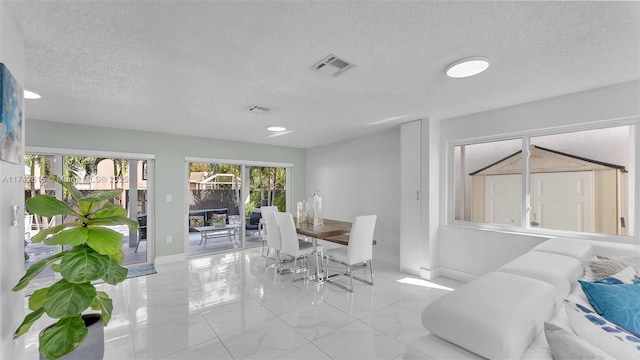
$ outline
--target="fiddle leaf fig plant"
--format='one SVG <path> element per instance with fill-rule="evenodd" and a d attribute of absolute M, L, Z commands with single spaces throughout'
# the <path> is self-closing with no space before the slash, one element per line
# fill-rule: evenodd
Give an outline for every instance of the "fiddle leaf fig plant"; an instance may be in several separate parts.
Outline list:
<path fill-rule="evenodd" d="M 65 246 L 64 250 L 31 265 L 13 289 L 17 291 L 24 289 L 39 273 L 49 265 L 53 271 L 60 273 L 61 279 L 49 286 L 34 290 L 28 301 L 28 306 L 31 311 L 15 331 L 14 339 L 26 333 L 43 314 L 58 320 L 55 324 L 44 331 L 40 340 L 39 351 L 48 359 L 56 359 L 73 351 L 87 336 L 88 331 L 81 314 L 88 309 L 98 311 L 105 327 L 110 320 L 113 307 L 112 301 L 106 292 L 97 290 L 92 282 L 98 280 L 114 285 L 126 280 L 128 269 L 121 266 L 124 256 L 122 234 L 107 227 L 115 225 L 127 225 L 133 232 L 137 227 L 137 221 L 128 218 L 125 209 L 108 201 L 122 194 L 122 190 L 96 191 L 84 196 L 72 183 L 62 181 L 56 177 L 50 178 L 61 184 L 70 195 L 70 200 L 66 203 L 49 195 L 39 194 L 27 200 L 27 206 L 32 213 L 48 217 L 63 215 L 74 220 L 41 231 L 31 238 L 31 242 Z"/>

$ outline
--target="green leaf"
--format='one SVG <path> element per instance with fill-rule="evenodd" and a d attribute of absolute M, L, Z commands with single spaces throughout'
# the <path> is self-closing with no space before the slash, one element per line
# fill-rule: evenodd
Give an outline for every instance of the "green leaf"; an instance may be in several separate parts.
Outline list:
<path fill-rule="evenodd" d="M 86 242 L 89 235 L 88 229 L 84 227 L 79 227 L 71 229 L 62 231 L 44 240 L 45 245 L 80 245 Z"/>
<path fill-rule="evenodd" d="M 125 280 L 128 274 L 128 269 L 121 266 L 121 265 L 112 259 L 105 268 L 105 271 L 103 275 L 102 279 L 109 284 L 115 285 Z"/>
<path fill-rule="evenodd" d="M 59 215 L 78 215 L 74 210 L 63 202 L 50 195 L 39 194 L 31 198 L 26 201 L 28 207 L 31 212 L 40 215 L 48 217 Z"/>
<path fill-rule="evenodd" d="M 94 286 L 89 283 L 76 284 L 71 283 L 64 279 L 61 279 L 49 288 L 48 295 L 43 307 L 46 313 L 53 318 L 61 318 L 74 316 L 79 314 L 90 306 L 96 294 L 96 290 Z"/>
<path fill-rule="evenodd" d="M 125 255 L 121 248 L 120 251 L 118 253 L 109 255 L 109 258 L 115 261 L 119 264 L 123 264 L 121 263 L 123 262 Z"/>
<path fill-rule="evenodd" d="M 92 309 L 101 311 L 102 317 L 103 325 L 106 326 L 110 320 L 113 308 L 112 300 L 107 293 L 102 291 L 98 291 L 96 297 L 91 305 Z"/>
<path fill-rule="evenodd" d="M 118 206 L 106 206 L 92 214 L 88 216 L 89 219 L 93 219 L 108 218 L 117 217 L 119 218 L 124 217 L 126 218 L 127 213 L 125 208 Z"/>
<path fill-rule="evenodd" d="M 106 191 L 95 191 L 86 196 L 80 199 L 83 201 L 95 203 L 96 202 L 101 202 L 105 200 L 115 198 L 122 195 L 123 191 L 124 190 L 110 190 Z"/>
<path fill-rule="evenodd" d="M 108 218 L 93 219 L 88 222 L 92 225 L 107 226 L 118 225 L 128 225 L 131 231 L 137 229 L 138 225 L 137 221 L 126 217 L 112 217 Z"/>
<path fill-rule="evenodd" d="M 51 265 L 51 270 L 55 272 L 60 273 L 60 265 L 57 263 Z"/>
<path fill-rule="evenodd" d="M 68 190 L 71 195 L 72 195 L 74 199 L 78 200 L 78 199 L 82 198 L 82 193 L 70 182 L 60 182 L 60 183 L 64 188 Z"/>
<path fill-rule="evenodd" d="M 81 200 L 79 200 L 78 203 L 78 208 L 80 213 L 83 214 L 89 214 L 92 210 L 92 209 L 95 204 L 95 203 L 87 201 Z"/>
<path fill-rule="evenodd" d="M 49 257 L 41 260 L 31 265 L 27 270 L 24 276 L 19 280 L 18 284 L 13 287 L 12 291 L 18 291 L 24 289 L 34 277 L 38 275 L 46 266 L 56 261 L 66 254 L 64 252 L 60 252 Z"/>
<path fill-rule="evenodd" d="M 93 281 L 101 278 L 105 268 L 111 259 L 107 256 L 98 254 L 92 248 L 81 246 L 83 247 L 76 247 L 65 255 L 60 262 L 60 271 L 64 279 L 71 283 L 83 283 Z"/>
<path fill-rule="evenodd" d="M 30 296 L 28 301 L 29 309 L 34 311 L 42 308 L 45 300 L 46 300 L 49 287 L 45 287 L 34 291 L 31 296 Z"/>
<path fill-rule="evenodd" d="M 26 315 L 23 321 L 20 325 L 16 330 L 13 336 L 14 340 L 15 339 L 27 333 L 35 321 L 36 321 L 41 317 L 44 312 L 44 309 L 40 308 Z"/>
<path fill-rule="evenodd" d="M 35 235 L 29 240 L 33 243 L 38 243 L 45 239 L 48 235 L 55 234 L 67 228 L 77 227 L 81 227 L 83 224 L 80 222 L 68 222 L 70 223 L 65 223 L 46 229 L 42 230 Z"/>
<path fill-rule="evenodd" d="M 99 227 L 88 227 L 88 234 L 87 245 L 89 246 L 97 252 L 104 255 L 116 254 L 122 248 L 122 234 L 116 231 L 107 228 Z"/>
<path fill-rule="evenodd" d="M 73 351 L 88 334 L 88 330 L 80 314 L 73 317 L 64 318 L 60 320 L 52 327 L 45 330 L 40 341 L 39 351 L 48 359 L 53 360 L 58 358 Z"/>

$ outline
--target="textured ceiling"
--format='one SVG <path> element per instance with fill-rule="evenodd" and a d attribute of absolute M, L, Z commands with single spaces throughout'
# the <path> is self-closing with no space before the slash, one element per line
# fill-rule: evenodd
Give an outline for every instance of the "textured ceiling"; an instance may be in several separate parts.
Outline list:
<path fill-rule="evenodd" d="M 27 118 L 308 148 L 382 131 L 407 121 L 422 118 L 442 119 L 638 79 L 640 79 L 640 2 L 559 2 L 357 1 L 3 1 L 24 35 L 26 50 L 26 88 L 41 94 L 43 99 L 27 103 Z M 449 79 L 443 74 L 446 66 L 457 59 L 478 55 L 490 58 L 491 66 L 485 73 L 466 79 Z M 311 71 L 310 67 L 328 54 L 335 54 L 358 65 L 336 78 Z M 293 132 L 269 138 L 266 125 L 284 125 Z M 265 115 L 243 111 L 254 103 L 275 109 Z"/>

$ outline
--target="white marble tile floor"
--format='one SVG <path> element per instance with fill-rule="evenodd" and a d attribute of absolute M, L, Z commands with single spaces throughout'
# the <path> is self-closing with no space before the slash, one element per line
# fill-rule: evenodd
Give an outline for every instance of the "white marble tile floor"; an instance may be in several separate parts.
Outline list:
<path fill-rule="evenodd" d="M 100 283 L 99 288 L 108 292 L 114 300 L 114 314 L 105 330 L 105 359 L 125 360 L 168 359 L 385 359 L 392 360 L 401 359 L 411 341 L 428 333 L 421 324 L 421 311 L 428 303 L 462 284 L 443 278 L 430 282 L 397 271 L 397 264 L 373 261 L 375 286 L 354 281 L 354 293 L 349 293 L 333 285 L 305 281 L 291 282 L 291 274 L 277 274 L 274 268 L 265 269 L 265 258 L 261 256 L 261 247 L 193 258 L 180 262 L 156 266 L 157 274 L 132 278 L 116 286 Z M 23 337 L 25 359 L 37 359 L 37 333 L 51 321 L 39 320 L 31 331 Z M 367 277 L 369 269 L 359 269 L 360 276 Z M 331 267 L 332 273 L 343 269 Z"/>

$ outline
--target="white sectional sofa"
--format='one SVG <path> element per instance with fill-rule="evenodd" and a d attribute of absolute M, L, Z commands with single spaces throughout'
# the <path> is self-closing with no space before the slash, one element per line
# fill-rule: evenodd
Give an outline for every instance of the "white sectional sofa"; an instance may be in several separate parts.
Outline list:
<path fill-rule="evenodd" d="M 577 280 L 584 277 L 584 263 L 600 250 L 587 241 L 563 238 L 554 238 L 546 241 L 494 271 L 483 275 L 433 302 L 424 309 L 422 316 L 423 325 L 431 333 L 416 340 L 408 346 L 403 359 L 423 359 L 425 354 L 434 359 L 553 359 L 543 331 L 544 322 L 567 323 L 563 298 L 584 298 Z"/>

